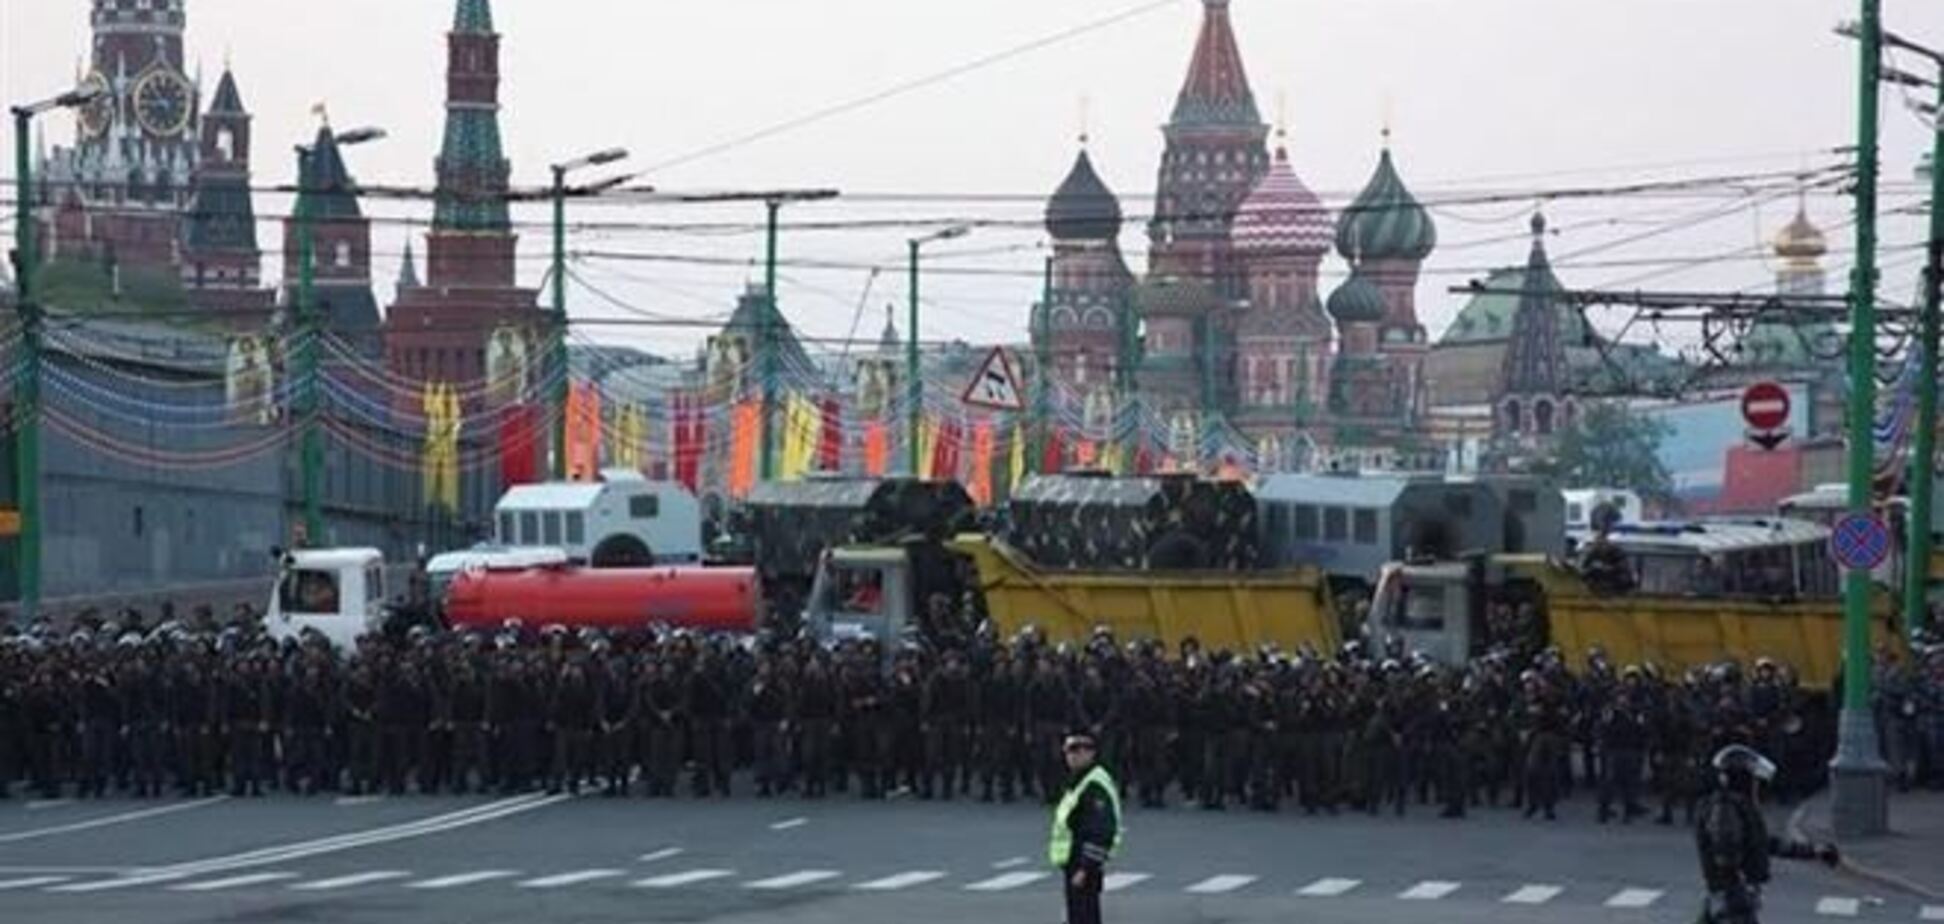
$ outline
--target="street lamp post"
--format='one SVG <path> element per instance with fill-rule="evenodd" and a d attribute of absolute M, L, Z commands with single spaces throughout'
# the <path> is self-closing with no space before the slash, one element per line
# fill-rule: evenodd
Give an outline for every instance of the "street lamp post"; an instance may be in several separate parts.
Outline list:
<path fill-rule="evenodd" d="M 920 251 L 927 244 L 963 238 L 971 232 L 970 226 L 960 225 L 944 229 L 927 236 L 910 240 L 908 244 L 909 332 L 906 345 L 907 450 L 910 473 L 915 478 L 922 477 L 921 440 L 923 409 L 923 382 L 921 377 L 920 330 L 921 299 L 920 294 Z"/>
<path fill-rule="evenodd" d="M 630 153 L 624 149 L 613 148 L 552 166 L 553 242 L 552 280 L 553 284 L 552 326 L 549 353 L 555 377 L 551 383 L 549 396 L 553 421 L 552 433 L 553 455 L 551 468 L 554 479 L 564 481 L 568 478 L 567 441 L 568 426 L 567 409 L 571 392 L 567 338 L 569 322 L 566 304 L 566 236 L 565 223 L 566 201 L 570 193 L 565 181 L 570 173 L 587 167 L 611 164 L 626 159 Z M 625 177 L 610 179 L 587 189 L 570 191 L 582 195 L 592 194 L 625 182 Z"/>
<path fill-rule="evenodd" d="M 294 212 L 298 235 L 299 283 L 297 305 L 298 336 L 297 341 L 297 410 L 301 432 L 300 461 L 305 545 L 325 544 L 325 527 L 322 509 L 322 482 L 325 465 L 319 387 L 319 341 L 322 335 L 322 320 L 315 308 L 315 255 L 314 226 L 317 195 L 338 191 L 317 184 L 317 149 L 301 145 L 296 148 L 299 162 L 298 194 Z M 327 136 L 340 149 L 386 138 L 384 129 L 363 128 Z"/>
<path fill-rule="evenodd" d="M 1937 67 L 1938 77 L 1933 83 L 1939 97 L 1926 114 L 1933 122 L 1933 147 L 1927 169 L 1919 169 L 1919 180 L 1929 178 L 1932 189 L 1929 231 L 1921 310 L 1921 346 L 1924 368 L 1918 382 L 1919 408 L 1911 466 L 1911 502 L 1904 607 L 1908 628 L 1916 632 L 1930 623 L 1928 601 L 1930 574 L 1929 563 L 1933 547 L 1932 524 L 1936 462 L 1937 385 L 1940 339 L 1940 286 L 1944 286 L 1944 172 L 1936 166 L 1944 161 L 1944 54 L 1888 35 L 1889 44 L 1927 56 Z"/>
<path fill-rule="evenodd" d="M 42 312 L 33 287 L 38 266 L 37 234 L 32 215 L 32 186 L 30 140 L 33 118 L 47 111 L 85 107 L 104 94 L 100 88 L 76 89 L 50 100 L 12 108 L 16 147 L 16 249 L 14 255 L 16 286 L 16 304 L 22 343 L 22 357 L 15 383 L 15 483 L 12 487 L 19 523 L 17 564 L 20 620 L 28 623 L 36 617 L 41 595 L 41 549 L 39 413 L 39 395 L 42 342 Z"/>

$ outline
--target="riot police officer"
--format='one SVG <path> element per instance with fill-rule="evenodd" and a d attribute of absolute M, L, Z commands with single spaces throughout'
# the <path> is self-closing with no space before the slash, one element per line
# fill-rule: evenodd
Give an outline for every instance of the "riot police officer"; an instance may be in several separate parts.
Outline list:
<path fill-rule="evenodd" d="M 1759 786 L 1774 777 L 1776 767 L 1766 757 L 1744 745 L 1730 745 L 1717 753 L 1711 762 L 1720 785 L 1702 801 L 1696 831 L 1697 847 L 1708 894 L 1701 919 L 1704 924 L 1758 924 L 1761 888 L 1770 878 L 1769 858 L 1817 859 L 1832 867 L 1841 861 L 1836 846 L 1779 839 L 1768 833 L 1758 799 Z"/>

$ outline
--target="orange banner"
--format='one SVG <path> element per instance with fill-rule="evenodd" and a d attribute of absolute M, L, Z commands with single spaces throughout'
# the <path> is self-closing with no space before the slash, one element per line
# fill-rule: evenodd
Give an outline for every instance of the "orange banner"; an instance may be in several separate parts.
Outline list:
<path fill-rule="evenodd" d="M 758 433 L 761 420 L 761 408 L 756 402 L 744 401 L 732 409 L 728 491 L 733 498 L 747 497 L 755 482 Z"/>
<path fill-rule="evenodd" d="M 880 421 L 872 421 L 867 426 L 864 438 L 864 464 L 866 473 L 872 477 L 882 477 L 887 470 L 889 457 L 889 443 L 886 425 Z"/>
<path fill-rule="evenodd" d="M 980 506 L 990 506 L 993 502 L 993 467 L 995 463 L 993 425 L 988 421 L 982 421 L 975 425 L 972 441 L 973 447 L 968 488 L 969 493 Z"/>
<path fill-rule="evenodd" d="M 602 431 L 600 394 L 592 384 L 576 382 L 570 388 L 567 416 L 566 449 L 568 481 L 591 482 L 599 478 Z"/>

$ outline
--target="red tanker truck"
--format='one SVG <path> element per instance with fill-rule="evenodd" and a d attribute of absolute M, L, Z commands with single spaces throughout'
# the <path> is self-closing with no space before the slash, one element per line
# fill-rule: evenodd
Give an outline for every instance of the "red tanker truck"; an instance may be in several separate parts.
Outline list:
<path fill-rule="evenodd" d="M 760 591 L 753 567 L 669 567 L 618 569 L 541 567 L 519 570 L 470 569 L 452 582 L 445 601 L 445 621 L 454 629 L 496 630 L 509 619 L 518 619 L 531 628 L 555 623 L 573 629 L 630 630 L 659 624 L 702 632 L 754 633 L 760 622 Z"/>

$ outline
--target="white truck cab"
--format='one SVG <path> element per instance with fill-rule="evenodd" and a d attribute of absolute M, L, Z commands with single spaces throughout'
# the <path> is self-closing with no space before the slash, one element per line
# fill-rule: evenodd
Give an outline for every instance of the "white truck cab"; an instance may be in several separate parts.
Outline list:
<path fill-rule="evenodd" d="M 284 554 L 265 617 L 267 635 L 279 641 L 296 638 L 307 628 L 319 632 L 336 647 L 351 649 L 359 636 L 382 629 L 387 610 L 384 555 L 378 549 L 298 549 Z"/>
<path fill-rule="evenodd" d="M 902 547 L 841 547 L 826 551 L 816 575 L 801 622 L 817 638 L 838 641 L 873 637 L 890 648 L 914 622 L 912 607 L 912 568 L 909 555 Z"/>
<path fill-rule="evenodd" d="M 1473 571 L 1464 561 L 1421 564 L 1391 563 L 1383 567 L 1369 606 L 1367 632 L 1372 644 L 1380 645 L 1390 639 L 1399 639 L 1406 650 L 1421 652 L 1437 662 L 1449 665 L 1463 665 L 1474 651 Z"/>

